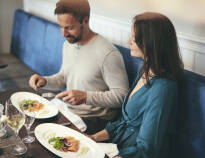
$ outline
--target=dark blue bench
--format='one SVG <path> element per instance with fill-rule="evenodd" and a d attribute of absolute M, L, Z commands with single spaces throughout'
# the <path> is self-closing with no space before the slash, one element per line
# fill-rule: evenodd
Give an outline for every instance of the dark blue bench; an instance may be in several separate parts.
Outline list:
<path fill-rule="evenodd" d="M 18 9 L 15 14 L 13 28 L 11 49 L 11 53 L 19 59 L 34 71 L 41 75 L 50 75 L 55 73 L 59 71 L 61 65 L 62 51 L 62 45 L 65 40 L 61 36 L 61 32 L 57 24 L 48 21 L 43 19 L 24 12 Z M 205 158 L 205 77 L 185 70 L 184 75 L 183 83 L 180 87 L 180 93 L 178 109 L 177 126 L 173 140 L 172 158 Z M 130 55 L 130 50 L 126 48 L 116 45 L 119 50 L 123 56 L 127 72 L 130 84 L 132 83 L 139 69 L 142 62 L 141 59 L 132 57 Z"/>

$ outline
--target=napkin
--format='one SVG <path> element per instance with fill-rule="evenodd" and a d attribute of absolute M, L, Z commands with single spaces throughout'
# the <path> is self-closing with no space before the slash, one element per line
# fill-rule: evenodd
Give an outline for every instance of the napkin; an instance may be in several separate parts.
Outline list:
<path fill-rule="evenodd" d="M 50 101 L 53 105 L 57 106 L 60 112 L 69 120 L 82 132 L 84 132 L 87 128 L 86 124 L 84 122 L 81 117 L 71 112 L 67 106 L 68 106 L 68 103 L 66 103 L 59 99 L 55 98 Z"/>
<path fill-rule="evenodd" d="M 117 144 L 109 143 L 97 143 L 107 155 L 109 158 L 113 158 L 115 156 L 119 153 L 119 151 L 117 147 Z"/>

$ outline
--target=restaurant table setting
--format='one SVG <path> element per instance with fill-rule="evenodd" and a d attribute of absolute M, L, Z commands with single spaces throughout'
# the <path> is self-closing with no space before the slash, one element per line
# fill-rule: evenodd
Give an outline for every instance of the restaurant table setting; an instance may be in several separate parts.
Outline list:
<path fill-rule="evenodd" d="M 112 154 L 116 155 L 118 151 L 116 145 L 117 144 L 109 144 L 97 143 L 88 137 L 83 133 L 87 128 L 86 124 L 83 122 L 82 118 L 77 115 L 72 113 L 66 106 L 66 104 L 61 100 L 56 98 L 47 100 L 45 97 L 49 98 L 50 96 L 55 97 L 48 93 L 37 93 L 30 89 L 24 89 L 22 90 L 9 90 L 6 92 L 0 93 L 0 103 L 6 103 L 0 106 L 0 117 L 1 121 L 0 136 L 0 158 L 13 157 L 20 157 L 18 155 L 23 158 L 32 157 L 57 157 L 72 158 L 76 157 L 81 158 L 102 158 L 106 157 L 105 152 L 108 153 L 109 157 L 113 156 Z M 34 106 L 36 102 L 40 105 L 43 104 L 43 108 L 39 110 L 35 111 L 36 110 Z M 8 106 L 12 109 L 8 113 Z M 33 107 L 29 105 L 33 103 Z M 12 115 L 15 110 L 15 115 Z M 74 144 L 78 144 L 75 146 Z M 75 151 L 74 146 L 76 149 Z"/>

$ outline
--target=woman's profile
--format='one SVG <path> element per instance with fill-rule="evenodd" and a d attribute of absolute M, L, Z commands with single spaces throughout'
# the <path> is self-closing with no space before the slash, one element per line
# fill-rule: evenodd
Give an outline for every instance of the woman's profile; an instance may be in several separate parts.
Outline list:
<path fill-rule="evenodd" d="M 122 107 L 122 116 L 117 121 L 108 123 L 105 129 L 91 136 L 90 137 L 96 141 L 106 141 L 116 143 L 119 151 L 115 158 L 166 158 L 166 154 L 168 154 L 171 132 L 176 109 L 178 100 L 178 86 L 183 70 L 183 64 L 180 57 L 177 39 L 175 29 L 171 21 L 165 16 L 159 13 L 146 12 L 135 16 L 133 20 L 131 35 L 129 42 L 132 56 L 143 58 L 143 63 L 141 69 L 129 91 L 125 97 Z"/>

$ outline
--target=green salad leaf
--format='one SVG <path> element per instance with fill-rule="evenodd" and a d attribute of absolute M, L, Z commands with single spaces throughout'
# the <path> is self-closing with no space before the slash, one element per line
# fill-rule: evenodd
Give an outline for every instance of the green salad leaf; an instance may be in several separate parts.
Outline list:
<path fill-rule="evenodd" d="M 58 150 L 60 150 L 61 147 L 64 147 L 64 142 L 61 140 L 64 138 L 60 137 L 52 137 L 54 138 L 50 138 L 48 141 L 50 145 L 53 141 L 54 143 L 53 147 Z"/>

